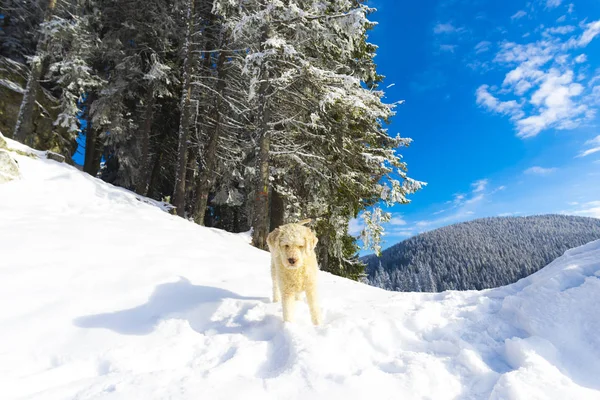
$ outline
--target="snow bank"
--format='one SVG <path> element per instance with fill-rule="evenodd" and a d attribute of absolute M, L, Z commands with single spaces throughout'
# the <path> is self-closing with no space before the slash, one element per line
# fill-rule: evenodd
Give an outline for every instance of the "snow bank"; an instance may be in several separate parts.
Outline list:
<path fill-rule="evenodd" d="M 162 211 L 157 203 L 139 201 L 139 196 L 97 180 L 68 165 L 17 155 L 23 179 L 0 185 L 0 390 L 2 399 L 357 399 L 372 397 L 379 399 L 600 399 L 600 241 L 570 251 L 541 271 L 511 286 L 487 291 L 420 294 L 388 292 L 321 273 L 321 290 L 325 324 L 313 328 L 305 303 L 299 306 L 297 324 L 283 325 L 280 305 L 270 303 L 269 255 L 247 245 L 247 237 L 200 227 Z"/>
<path fill-rule="evenodd" d="M 12 155 L 8 150 L 8 143 L 0 131 L 0 184 L 15 180 L 20 178 L 18 165 L 14 159 Z"/>

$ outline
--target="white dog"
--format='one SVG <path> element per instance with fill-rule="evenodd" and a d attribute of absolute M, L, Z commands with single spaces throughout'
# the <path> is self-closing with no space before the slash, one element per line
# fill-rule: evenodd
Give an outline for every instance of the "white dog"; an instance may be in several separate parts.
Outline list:
<path fill-rule="evenodd" d="M 306 292 L 307 299 L 313 324 L 317 325 L 321 324 L 321 314 L 318 306 L 317 287 L 317 279 L 318 267 L 316 255 L 314 250 L 318 240 L 315 234 L 308 228 L 300 224 L 288 224 L 279 227 L 269 234 L 267 242 L 271 255 L 271 272 L 273 283 L 273 302 L 283 301 L 283 319 L 287 322 L 294 322 L 295 301 L 300 299 L 301 292 Z"/>

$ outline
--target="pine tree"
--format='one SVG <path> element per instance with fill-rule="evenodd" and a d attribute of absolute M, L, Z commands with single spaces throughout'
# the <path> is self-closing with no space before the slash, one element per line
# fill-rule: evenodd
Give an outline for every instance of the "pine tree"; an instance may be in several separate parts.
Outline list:
<path fill-rule="evenodd" d="M 178 136 L 177 165 L 175 180 L 175 186 L 172 199 L 173 204 L 176 208 L 178 216 L 185 216 L 185 192 L 188 148 L 190 117 L 190 111 L 192 96 L 191 78 L 193 61 L 193 44 L 195 21 L 196 17 L 195 0 L 189 0 L 187 5 L 186 18 L 186 34 L 183 49 L 184 61 L 183 63 L 182 84 L 180 106 L 180 118 Z"/>
<path fill-rule="evenodd" d="M 37 42 L 37 47 L 35 56 L 30 60 L 30 72 L 25 90 L 13 136 L 15 140 L 25 143 L 26 142 L 31 143 L 33 133 L 33 115 L 36 97 L 39 90 L 39 82 L 47 66 L 48 58 L 47 46 L 49 39 L 48 35 L 41 34 Z M 49 0 L 46 7 L 44 18 L 46 22 L 51 22 L 53 17 L 56 5 L 56 0 Z"/>

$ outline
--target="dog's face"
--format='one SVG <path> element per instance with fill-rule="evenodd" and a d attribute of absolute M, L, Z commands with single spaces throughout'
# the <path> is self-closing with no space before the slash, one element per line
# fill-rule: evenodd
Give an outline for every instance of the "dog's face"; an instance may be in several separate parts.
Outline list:
<path fill-rule="evenodd" d="M 295 269 L 305 264 L 305 259 L 313 252 L 318 240 L 314 233 L 310 229 L 303 226 L 292 224 L 275 229 L 269 236 L 267 241 L 271 252 L 278 252 L 284 267 L 291 269 Z"/>

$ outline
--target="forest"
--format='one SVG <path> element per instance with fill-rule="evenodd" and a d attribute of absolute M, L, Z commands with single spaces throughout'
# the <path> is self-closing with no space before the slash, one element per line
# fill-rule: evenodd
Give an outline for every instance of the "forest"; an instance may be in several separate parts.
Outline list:
<path fill-rule="evenodd" d="M 513 283 L 541 269 L 560 256 L 567 250 L 600 239 L 600 219 L 561 215 L 543 215 L 526 217 L 491 217 L 448 226 L 410 238 L 383 251 L 380 258 L 374 255 L 362 258 L 367 265 L 367 283 L 388 290 L 407 292 L 440 292 L 448 290 L 478 290 L 503 286 Z"/>
<path fill-rule="evenodd" d="M 365 268 L 357 256 L 357 239 L 348 233 L 348 222 L 360 214 L 365 222 L 361 237 L 364 247 L 379 253 L 382 224 L 391 218 L 383 207 L 410 202 L 408 197 L 424 184 L 410 178 L 399 150 L 412 142 L 386 129 L 397 104 L 386 104 L 374 60 L 377 47 L 368 41 L 368 33 L 376 24 L 368 18 L 374 11 L 362 0 L 332 0 L 327 2 L 308 0 L 2 0 L 0 14 L 0 130 L 4 135 L 41 150 L 49 150 L 66 155 L 68 162 L 76 152 L 83 154 L 82 169 L 93 176 L 151 198 L 171 203 L 178 215 L 204 225 L 239 232 L 253 228 L 253 245 L 263 249 L 268 232 L 281 224 L 311 217 L 319 238 L 318 256 L 322 269 L 357 280 Z"/>

